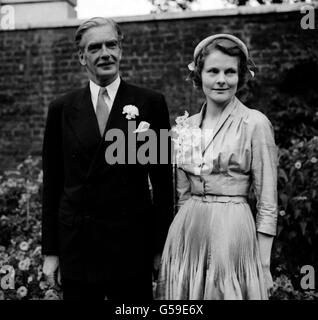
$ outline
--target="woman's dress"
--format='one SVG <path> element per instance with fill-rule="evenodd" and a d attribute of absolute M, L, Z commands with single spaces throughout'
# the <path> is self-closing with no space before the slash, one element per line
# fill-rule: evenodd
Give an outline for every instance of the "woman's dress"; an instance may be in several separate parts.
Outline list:
<path fill-rule="evenodd" d="M 256 235 L 256 231 L 270 235 L 276 235 L 277 211 L 277 193 L 276 189 L 277 169 L 277 152 L 272 127 L 268 119 L 259 111 L 247 108 L 235 97 L 223 111 L 215 130 L 210 136 L 203 148 L 197 135 L 205 112 L 205 105 L 201 112 L 187 119 L 185 123 L 196 133 L 185 137 L 180 145 L 179 156 L 177 187 L 179 198 L 179 210 L 170 228 L 163 252 L 158 284 L 158 299 L 267 299 L 267 292 L 265 285 Z M 257 213 L 254 220 L 247 199 L 251 184 L 254 188 L 257 200 Z M 192 139 L 192 144 L 185 140 Z"/>

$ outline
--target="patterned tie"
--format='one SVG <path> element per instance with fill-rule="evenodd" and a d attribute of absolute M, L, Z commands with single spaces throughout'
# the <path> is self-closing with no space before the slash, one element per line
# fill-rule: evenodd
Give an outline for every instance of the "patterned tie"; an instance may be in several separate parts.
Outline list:
<path fill-rule="evenodd" d="M 106 88 L 100 88 L 99 94 L 98 95 L 98 99 L 96 109 L 96 115 L 98 122 L 100 132 L 101 136 L 103 135 L 106 125 L 109 115 L 109 108 L 105 100 L 108 96 L 108 94 Z"/>

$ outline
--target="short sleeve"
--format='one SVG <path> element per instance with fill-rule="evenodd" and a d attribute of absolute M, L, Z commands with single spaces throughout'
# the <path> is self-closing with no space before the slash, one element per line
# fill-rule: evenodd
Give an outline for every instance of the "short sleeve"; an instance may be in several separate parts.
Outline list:
<path fill-rule="evenodd" d="M 254 129 L 252 133 L 252 171 L 253 183 L 256 195 L 257 201 L 256 230 L 259 232 L 274 236 L 276 235 L 277 221 L 277 215 L 278 211 L 277 206 L 277 166 L 278 162 L 277 151 L 277 146 L 275 145 L 273 128 L 267 117 L 259 112 L 257 112 L 257 116 L 254 123 Z"/>

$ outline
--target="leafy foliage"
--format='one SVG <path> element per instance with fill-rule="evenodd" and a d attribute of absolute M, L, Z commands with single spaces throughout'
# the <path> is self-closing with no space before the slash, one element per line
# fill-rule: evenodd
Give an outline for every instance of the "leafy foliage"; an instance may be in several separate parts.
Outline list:
<path fill-rule="evenodd" d="M 40 299 L 55 300 L 60 299 L 61 295 L 59 288 L 55 285 L 54 281 L 47 281 L 42 274 L 42 265 L 43 261 L 41 253 L 41 201 L 42 173 L 39 159 L 33 159 L 29 157 L 14 170 L 5 172 L 0 178 L 0 275 L 1 282 L 0 291 L 0 300 L 9 299 L 9 300 L 22 299 Z M 8 280 L 11 275 L 11 282 Z"/>
<path fill-rule="evenodd" d="M 317 300 L 318 298 L 318 293 L 312 290 L 306 291 L 302 291 L 296 290 L 291 282 L 291 281 L 286 275 L 282 274 L 276 278 L 273 285 L 273 287 L 272 294 L 270 298 L 272 300 Z"/>
<path fill-rule="evenodd" d="M 197 1 L 198 0 L 149 0 L 153 6 L 152 14 L 153 13 L 158 13 L 172 11 L 182 11 L 191 10 L 191 4 Z"/>
<path fill-rule="evenodd" d="M 158 13 L 174 11 L 182 11 L 191 10 L 191 5 L 198 0 L 149 0 L 153 6 L 152 13 Z M 249 5 L 253 2 L 257 1 L 257 3 L 261 5 L 272 4 L 280 4 L 291 3 L 306 2 L 306 0 L 257 0 L 253 1 L 249 0 L 223 0 L 225 4 L 227 3 L 232 5 L 241 6 Z M 317 0 L 312 0 L 311 3 L 315 2 Z M 307 3 L 308 5 L 308 0 Z"/>
<path fill-rule="evenodd" d="M 291 282 L 295 290 L 300 290 L 301 267 L 305 265 L 311 265 L 318 271 L 318 166 L 317 162 L 318 156 L 318 114 L 317 110 L 318 98 L 318 86 L 315 75 L 318 71 L 318 57 L 313 56 L 306 60 L 301 60 L 293 64 L 280 64 L 277 68 L 276 72 L 263 75 L 263 83 L 268 83 L 265 90 L 255 81 L 249 89 L 254 94 L 246 104 L 253 106 L 257 106 L 268 116 L 272 123 L 275 131 L 275 139 L 279 149 L 278 188 L 279 208 L 278 233 L 275 239 L 272 254 L 272 269 L 274 276 L 279 277 L 285 275 Z M 287 290 L 278 292 L 276 297 L 283 296 L 294 296 L 295 299 L 300 296 Z"/>
<path fill-rule="evenodd" d="M 254 0 L 257 1 L 260 5 L 273 4 L 280 4 L 289 3 L 302 2 L 306 2 L 306 0 Z M 238 6 L 242 6 L 250 4 L 251 1 L 249 0 L 224 0 L 226 1 L 230 3 L 230 4 L 234 4 Z"/>
<path fill-rule="evenodd" d="M 312 265 L 317 271 L 318 265 L 318 171 L 318 138 L 317 136 L 308 141 L 293 140 L 290 148 L 280 150 L 280 164 L 278 178 L 279 201 L 280 207 L 278 229 L 278 233 L 275 245 L 274 256 L 274 260 L 279 268 L 283 268 L 291 274 L 295 285 L 299 287 L 300 279 L 300 268 L 304 265 Z"/>
<path fill-rule="evenodd" d="M 300 289 L 300 280 L 302 276 L 300 270 L 303 265 L 311 265 L 318 271 L 318 157 L 318 113 L 316 109 L 318 101 L 318 89 L 315 77 L 318 71 L 318 58 L 314 57 L 310 60 L 300 61 L 295 65 L 281 65 L 277 72 L 268 75 L 272 87 L 267 88 L 264 95 L 256 82 L 251 83 L 249 89 L 253 94 L 245 104 L 258 106 L 266 113 L 274 125 L 276 141 L 279 147 L 278 190 L 279 200 L 279 207 L 278 232 L 272 252 L 272 268 L 274 279 L 274 287 L 272 299 L 318 299 L 317 292 Z M 40 169 L 40 163 L 38 159 L 27 158 L 16 170 L 5 172 L 0 178 L 0 278 L 4 276 L 9 265 L 15 272 L 15 289 L 0 289 L 0 299 L 60 299 L 62 295 L 59 289 L 54 282 L 49 282 L 42 277 L 42 261 L 40 241 L 41 235 L 41 203 L 40 198 L 42 183 L 42 173 Z"/>

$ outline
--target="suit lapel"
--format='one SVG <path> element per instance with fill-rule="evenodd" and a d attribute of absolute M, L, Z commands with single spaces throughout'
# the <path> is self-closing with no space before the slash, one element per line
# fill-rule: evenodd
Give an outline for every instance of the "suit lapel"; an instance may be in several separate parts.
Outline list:
<path fill-rule="evenodd" d="M 108 170 L 112 168 L 112 166 L 106 164 L 104 153 L 106 148 L 113 142 L 111 141 L 105 141 L 105 136 L 107 131 L 111 129 L 119 129 L 123 131 L 127 140 L 128 125 L 128 121 L 125 116 L 122 112 L 124 105 L 135 104 L 135 96 L 129 85 L 122 80 L 121 82 L 116 95 L 106 126 L 105 130 L 103 134 L 103 138 L 99 140 L 100 142 L 93 160 L 89 171 L 87 176 L 92 175 L 97 172 L 99 173 L 103 170 Z"/>
<path fill-rule="evenodd" d="M 103 136 L 105 136 L 106 131 L 111 129 L 114 128 L 118 128 L 124 130 L 124 132 L 126 131 L 128 126 L 128 122 L 125 116 L 122 112 L 125 105 L 134 104 L 135 102 L 134 96 L 130 89 L 129 91 L 129 86 L 125 81 L 121 80 L 111 111 L 106 126 Z"/>
<path fill-rule="evenodd" d="M 101 138 L 98 127 L 98 123 L 91 100 L 91 96 L 89 86 L 87 86 L 78 96 L 74 101 L 71 107 L 67 112 L 66 117 L 68 121 L 79 141 L 85 151 L 91 153 L 97 148 Z"/>
<path fill-rule="evenodd" d="M 125 105 L 136 104 L 136 98 L 133 91 L 127 83 L 121 80 L 106 126 L 103 136 L 103 139 L 100 135 L 97 119 L 92 103 L 89 85 L 84 89 L 82 91 L 74 101 L 71 107 L 67 110 L 66 117 L 75 134 L 84 150 L 84 153 L 89 155 L 92 160 L 90 168 L 87 174 L 88 177 L 99 168 L 102 163 L 106 164 L 104 156 L 99 156 L 106 151 L 105 150 L 106 145 L 104 140 L 105 138 L 106 131 L 116 127 L 121 130 L 126 134 L 128 130 L 128 121 L 122 112 Z"/>
<path fill-rule="evenodd" d="M 89 84 L 78 96 L 74 101 L 70 109 L 67 110 L 66 116 L 70 125 L 75 133 L 84 149 L 87 151 L 97 150 L 98 146 L 100 145 L 101 139 L 96 116 L 91 99 L 91 92 L 90 94 Z M 106 126 L 104 133 L 111 128 L 119 128 L 125 131 L 128 122 L 124 114 L 122 114 L 123 107 L 128 104 L 133 104 L 135 100 L 133 94 L 130 92 L 128 83 L 127 85 L 122 79 L 116 95 Z"/>

